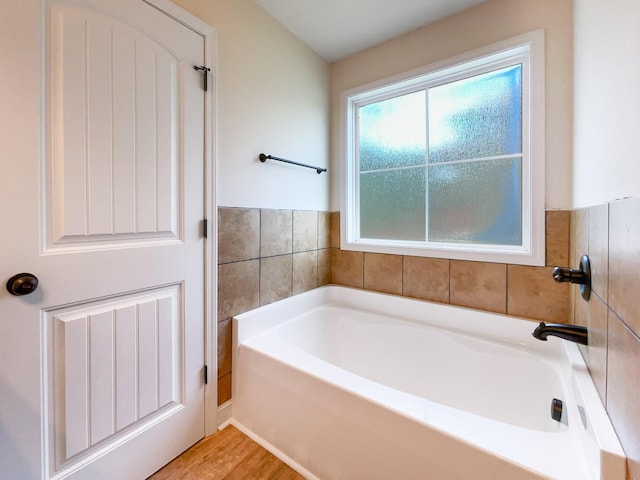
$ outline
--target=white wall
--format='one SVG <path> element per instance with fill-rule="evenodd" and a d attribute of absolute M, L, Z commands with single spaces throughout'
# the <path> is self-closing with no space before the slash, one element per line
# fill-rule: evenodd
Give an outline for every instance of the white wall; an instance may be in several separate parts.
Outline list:
<path fill-rule="evenodd" d="M 325 173 L 319 175 L 313 170 L 270 161 L 263 164 L 257 158 L 261 152 L 305 163 L 327 167 L 329 146 L 329 65 L 251 0 L 173 0 L 179 5 L 216 28 L 218 37 L 217 101 L 218 105 L 217 172 L 218 202 L 219 206 L 329 210 L 329 176 Z"/>
<path fill-rule="evenodd" d="M 640 92 L 640 2 L 636 0 L 574 0 L 575 22 L 574 170 L 573 177 L 574 187 L 573 206 L 577 208 L 601 204 L 615 199 L 640 196 L 640 162 L 638 156 L 640 149 Z"/>
<path fill-rule="evenodd" d="M 572 179 L 571 164 L 572 153 L 573 23 L 571 0 L 489 0 L 489 1 L 443 20 L 396 38 L 332 64 L 331 69 L 331 133 L 332 175 L 331 210 L 339 210 L 339 177 L 340 133 L 339 129 L 340 93 L 344 90 L 424 65 L 530 31 L 544 28 L 546 36 L 546 201 L 546 208 L 570 208 L 572 199 L 571 184 Z"/>

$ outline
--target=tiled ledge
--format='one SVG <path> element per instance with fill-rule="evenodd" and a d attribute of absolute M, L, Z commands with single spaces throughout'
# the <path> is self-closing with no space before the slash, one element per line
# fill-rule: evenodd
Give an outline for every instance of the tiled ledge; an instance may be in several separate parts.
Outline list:
<path fill-rule="evenodd" d="M 551 275 L 552 267 L 556 265 L 567 266 L 569 259 L 569 243 L 570 211 L 548 211 L 546 217 L 546 238 L 547 250 L 546 267 L 536 267 L 408 256 L 346 251 L 335 248 L 331 250 L 331 282 L 333 283 L 472 308 L 550 322 L 570 322 L 569 285 L 554 282 Z M 331 213 L 332 239 L 339 239 L 339 213 Z M 340 245 L 332 242 L 331 247 Z"/>
<path fill-rule="evenodd" d="M 218 401 L 220 405 L 231 397 L 231 317 L 260 306 L 330 283 L 330 216 L 328 212 L 315 211 L 257 209 L 219 207 L 218 212 L 218 323 Z"/>
<path fill-rule="evenodd" d="M 330 281 L 329 262 L 329 212 L 256 209 L 232 208 L 220 207 L 219 212 L 219 235 L 218 242 L 219 256 L 218 320 L 222 321 L 240 313 L 325 284 Z"/>

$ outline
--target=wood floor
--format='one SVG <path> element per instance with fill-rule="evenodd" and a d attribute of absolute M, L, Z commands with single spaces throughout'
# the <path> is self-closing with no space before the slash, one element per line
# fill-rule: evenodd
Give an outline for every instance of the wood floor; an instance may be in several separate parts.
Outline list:
<path fill-rule="evenodd" d="M 149 480 L 304 480 L 304 477 L 299 474 L 231 425 L 222 430 L 202 440 L 150 477 Z"/>

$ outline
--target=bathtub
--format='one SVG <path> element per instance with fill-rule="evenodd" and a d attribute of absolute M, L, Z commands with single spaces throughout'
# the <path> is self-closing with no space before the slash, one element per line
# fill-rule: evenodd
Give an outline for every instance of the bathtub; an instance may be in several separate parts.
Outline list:
<path fill-rule="evenodd" d="M 576 345 L 556 338 L 543 342 L 532 338 L 533 322 L 495 314 L 337 286 L 319 288 L 234 317 L 234 377 L 232 413 L 230 422 L 310 479 L 333 480 L 565 479 L 570 480 L 625 479 L 625 457 Z M 552 399 L 562 400 L 562 415 L 555 421 L 551 416 Z"/>

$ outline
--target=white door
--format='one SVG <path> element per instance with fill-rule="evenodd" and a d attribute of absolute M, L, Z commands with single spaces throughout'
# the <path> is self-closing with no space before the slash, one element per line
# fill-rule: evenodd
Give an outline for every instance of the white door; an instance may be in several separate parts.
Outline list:
<path fill-rule="evenodd" d="M 204 99 L 202 73 L 192 67 L 204 64 L 204 37 L 142 0 L 11 0 L 4 2 L 0 32 L 2 78 L 0 88 L 1 171 L 0 208 L 2 227 L 0 250 L 0 478 L 20 480 L 50 478 L 143 479 L 204 436 L 204 242 L 202 232 L 204 213 Z M 34 292 L 21 296 L 11 295 L 4 286 L 9 277 L 19 273 L 31 273 L 40 281 Z M 29 280 L 25 284 L 17 293 L 29 293 Z"/>

